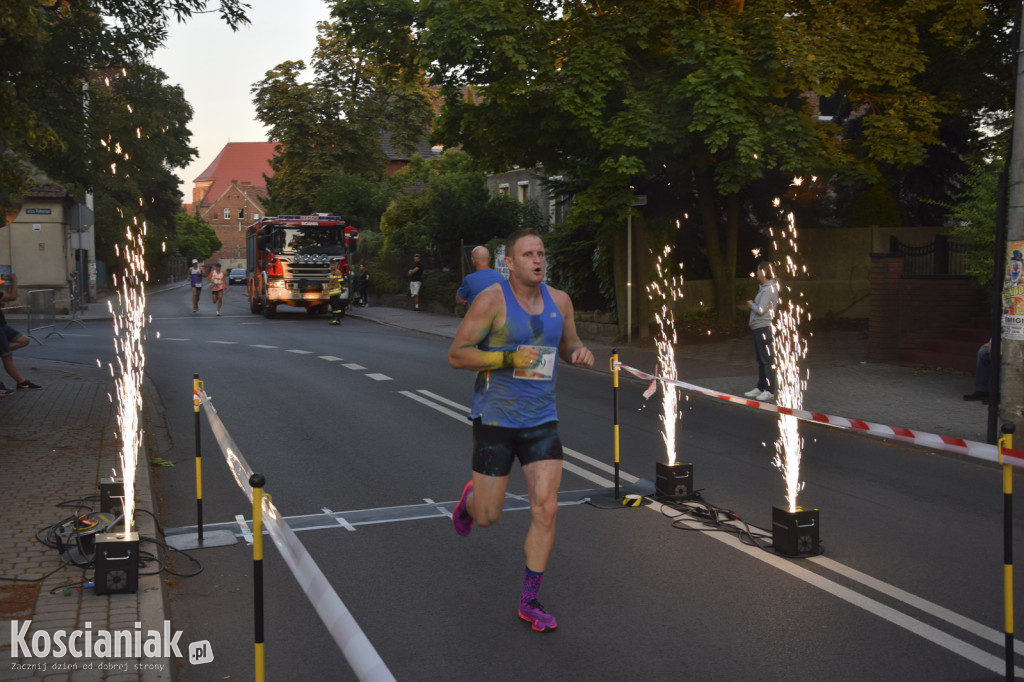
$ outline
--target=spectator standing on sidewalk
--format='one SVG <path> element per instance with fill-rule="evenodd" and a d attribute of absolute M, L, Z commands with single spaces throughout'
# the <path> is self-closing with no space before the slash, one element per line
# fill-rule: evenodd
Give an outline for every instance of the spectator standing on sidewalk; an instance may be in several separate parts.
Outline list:
<path fill-rule="evenodd" d="M 471 254 L 471 260 L 474 271 L 465 277 L 455 295 L 457 305 L 464 305 L 468 311 L 473 301 L 479 293 L 488 287 L 504 279 L 500 273 L 490 267 L 490 254 L 486 246 L 481 245 L 474 248 Z"/>
<path fill-rule="evenodd" d="M 212 300 L 216 307 L 216 315 L 220 317 L 220 311 L 226 284 L 224 272 L 222 272 L 220 263 L 216 263 L 214 271 L 210 273 L 208 278 L 211 284 Z"/>
<path fill-rule="evenodd" d="M 17 390 L 37 390 L 43 388 L 24 378 L 16 368 L 13 358 L 13 351 L 25 347 L 29 342 L 28 337 L 8 325 L 3 310 L 3 303 L 14 300 L 18 297 L 17 277 L 12 273 L 7 276 L 10 282 L 10 289 L 5 291 L 4 282 L 0 278 L 0 357 L 5 370 L 15 382 Z M 0 397 L 10 396 L 14 391 L 0 383 Z"/>
<path fill-rule="evenodd" d="M 203 275 L 202 269 L 197 259 L 193 259 L 189 272 L 189 276 L 192 295 L 193 312 L 197 312 L 198 308 L 202 285 Z"/>
<path fill-rule="evenodd" d="M 422 285 L 423 267 L 420 254 L 416 253 L 414 257 L 413 267 L 408 272 L 410 283 L 410 294 L 413 298 L 414 302 L 414 311 L 420 311 L 419 300 L 419 293 Z"/>
<path fill-rule="evenodd" d="M 747 300 L 746 307 L 750 312 L 749 323 L 752 333 L 756 359 L 758 364 L 758 379 L 757 386 L 743 395 L 764 402 L 774 399 L 777 387 L 774 358 L 772 323 L 779 296 L 779 286 L 773 277 L 771 262 L 764 261 L 758 264 L 756 275 L 760 285 L 754 300 Z"/>
<path fill-rule="evenodd" d="M 989 378 L 991 363 L 991 339 L 978 349 L 976 359 L 976 368 L 974 380 L 974 393 L 963 395 L 963 400 L 968 401 L 976 401 L 980 400 L 984 404 L 988 404 L 989 392 Z"/>
<path fill-rule="evenodd" d="M 558 435 L 555 397 L 558 357 L 569 364 L 587 367 L 593 366 L 593 354 L 580 341 L 574 323 L 573 304 L 566 293 L 543 284 L 546 264 L 543 240 L 535 230 L 517 230 L 507 240 L 505 261 L 511 276 L 481 293 L 459 326 L 447 357 L 452 368 L 477 371 L 470 416 L 473 420 L 472 479 L 466 483 L 451 518 L 457 534 L 467 536 L 475 522 L 480 528 L 492 525 L 501 517 L 508 480 L 514 460 L 519 459 L 529 493 L 531 519 L 524 546 L 525 569 L 518 615 L 536 631 L 548 631 L 557 628 L 556 619 L 536 600 L 554 541 L 563 451 Z"/>
<path fill-rule="evenodd" d="M 357 278 L 358 292 L 360 305 L 364 308 L 368 306 L 368 284 L 370 279 L 370 275 L 363 264 L 360 262 Z"/>

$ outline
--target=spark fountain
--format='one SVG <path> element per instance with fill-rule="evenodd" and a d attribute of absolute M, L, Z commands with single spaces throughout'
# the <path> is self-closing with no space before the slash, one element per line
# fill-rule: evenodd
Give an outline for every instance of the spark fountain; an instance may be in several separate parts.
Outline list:
<path fill-rule="evenodd" d="M 678 376 L 674 353 L 677 337 L 674 313 L 674 303 L 682 297 L 683 276 L 672 276 L 668 274 L 666 260 L 671 252 L 671 247 L 667 245 L 655 263 L 657 277 L 647 288 L 650 300 L 660 299 L 661 305 L 655 312 L 655 319 L 661 331 L 656 340 L 658 361 L 658 367 L 663 378 L 662 387 L 662 433 L 667 455 L 667 464 L 657 462 L 656 467 L 656 495 L 672 499 L 685 499 L 694 493 L 692 464 L 677 464 L 676 459 L 676 428 L 679 421 L 679 412 L 678 408 L 679 390 L 673 383 Z"/>
<path fill-rule="evenodd" d="M 144 238 L 146 234 L 146 222 L 135 217 L 125 218 L 124 235 L 126 243 L 123 250 L 126 267 L 120 282 L 114 275 L 114 283 L 118 290 L 118 311 L 107 302 L 113 317 L 115 351 L 117 355 L 117 373 L 110 363 L 111 375 L 115 377 L 120 435 L 120 464 L 124 498 L 122 508 L 124 527 L 123 532 L 109 532 L 98 536 L 96 544 L 95 579 L 95 594 L 137 592 L 139 536 L 134 529 L 135 495 L 135 480 L 142 435 L 140 423 L 145 357 L 142 344 L 145 324 L 145 283 L 148 278 L 145 262 Z M 100 142 L 115 157 L 110 166 L 111 175 L 116 175 L 118 161 L 129 161 L 129 154 L 120 144 L 108 139 Z M 122 247 L 116 246 L 117 255 L 121 255 Z"/>
<path fill-rule="evenodd" d="M 787 409 L 779 415 L 779 437 L 775 442 L 776 453 L 772 463 L 782 472 L 786 487 L 787 508 L 773 507 L 773 544 L 777 552 L 791 556 L 817 554 L 819 550 L 818 539 L 818 509 L 801 509 L 797 503 L 797 498 L 804 485 L 800 480 L 800 466 L 803 443 L 798 427 L 798 419 L 787 411 L 803 409 L 803 395 L 806 388 L 806 375 L 801 376 L 801 361 L 806 358 L 807 345 L 800 333 L 801 322 L 809 317 L 803 305 L 795 299 L 792 287 L 788 284 L 783 287 L 786 293 L 780 296 L 780 304 L 773 323 L 773 352 L 777 385 L 775 394 L 778 407 Z M 799 270 L 795 258 L 797 251 L 797 233 L 793 214 L 789 213 L 781 237 L 785 242 L 784 270 L 790 281 L 798 278 Z M 777 239 L 772 247 L 776 253 L 780 252 Z"/>

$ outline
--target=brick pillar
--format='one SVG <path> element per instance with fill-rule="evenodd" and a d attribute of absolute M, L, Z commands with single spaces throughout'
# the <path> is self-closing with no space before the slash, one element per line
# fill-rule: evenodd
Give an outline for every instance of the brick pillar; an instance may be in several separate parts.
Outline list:
<path fill-rule="evenodd" d="M 870 273 L 868 356 L 868 361 L 882 363 L 896 361 L 899 352 L 900 284 L 903 266 L 903 258 L 902 254 L 886 253 L 872 253 Z"/>

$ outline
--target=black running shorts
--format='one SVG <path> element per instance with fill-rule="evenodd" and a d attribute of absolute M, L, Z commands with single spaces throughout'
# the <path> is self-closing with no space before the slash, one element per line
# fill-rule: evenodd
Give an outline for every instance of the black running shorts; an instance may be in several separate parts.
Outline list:
<path fill-rule="evenodd" d="M 510 473 L 514 459 L 518 458 L 521 466 L 543 460 L 563 460 L 562 445 L 558 436 L 557 421 L 548 422 L 535 427 L 523 428 L 509 428 L 482 424 L 479 417 L 473 420 L 473 472 L 491 476 L 506 476 Z"/>

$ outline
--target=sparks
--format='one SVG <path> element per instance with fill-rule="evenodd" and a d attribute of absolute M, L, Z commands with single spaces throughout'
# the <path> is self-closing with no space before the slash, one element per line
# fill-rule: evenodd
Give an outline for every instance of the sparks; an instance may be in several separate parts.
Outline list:
<path fill-rule="evenodd" d="M 656 295 L 662 306 L 655 311 L 655 319 L 662 333 L 656 340 L 658 355 L 658 365 L 665 380 L 662 384 L 662 432 L 669 466 L 676 462 L 676 427 L 679 419 L 678 408 L 679 389 L 673 384 L 678 375 L 674 355 L 674 349 L 677 339 L 674 316 L 674 302 L 682 297 L 683 276 L 671 277 L 664 271 L 663 264 L 671 251 L 671 246 L 666 246 L 655 264 L 657 277 L 647 288 L 652 301 Z"/>
<path fill-rule="evenodd" d="M 807 344 L 800 334 L 800 324 L 806 315 L 806 310 L 789 295 L 780 301 L 774 324 L 773 350 L 777 384 L 776 391 L 777 405 L 795 410 L 801 410 L 803 406 L 803 395 L 806 388 L 806 377 L 801 377 L 800 363 L 806 357 Z M 797 508 L 797 496 L 804 486 L 800 479 L 800 466 L 803 442 L 798 429 L 798 420 L 792 415 L 781 414 L 779 420 L 779 437 L 776 443 L 776 454 L 772 463 L 782 472 L 786 486 L 786 495 L 790 511 L 795 512 Z M 798 275 L 798 268 L 791 255 L 785 258 L 785 271 L 792 280 Z M 795 246 L 796 231 L 793 213 L 789 213 L 787 217 L 791 242 Z"/>

